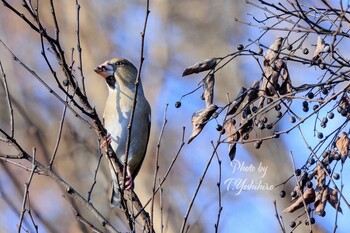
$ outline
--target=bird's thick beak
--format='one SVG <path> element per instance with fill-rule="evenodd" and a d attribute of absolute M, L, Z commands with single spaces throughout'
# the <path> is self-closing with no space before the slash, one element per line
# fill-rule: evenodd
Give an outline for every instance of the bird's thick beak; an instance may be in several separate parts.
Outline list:
<path fill-rule="evenodd" d="M 108 76 L 113 76 L 114 71 L 113 66 L 112 66 L 107 62 L 109 61 L 107 61 L 102 64 L 98 66 L 94 69 L 95 72 L 105 78 L 110 77 Z"/>

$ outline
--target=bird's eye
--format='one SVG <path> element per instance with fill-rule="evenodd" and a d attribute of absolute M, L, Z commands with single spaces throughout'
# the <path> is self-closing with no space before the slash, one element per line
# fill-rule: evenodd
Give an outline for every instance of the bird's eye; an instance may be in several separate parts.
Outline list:
<path fill-rule="evenodd" d="M 115 65 L 118 66 L 123 66 L 124 64 L 124 62 L 120 61 L 115 62 Z"/>

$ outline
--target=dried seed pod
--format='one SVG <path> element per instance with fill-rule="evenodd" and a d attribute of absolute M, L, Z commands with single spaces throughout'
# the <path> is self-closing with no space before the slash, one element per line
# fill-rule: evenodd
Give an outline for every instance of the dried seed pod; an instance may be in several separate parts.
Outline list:
<path fill-rule="evenodd" d="M 200 133 L 212 115 L 217 109 L 218 108 L 216 105 L 212 104 L 205 109 L 199 110 L 194 113 L 192 117 L 192 123 L 193 129 L 192 134 L 189 139 L 188 142 L 189 143 Z"/>
<path fill-rule="evenodd" d="M 206 107 L 211 106 L 209 105 L 213 104 L 214 89 L 215 79 L 214 74 L 208 74 L 203 81 L 204 83 L 204 97 L 206 105 Z"/>
<path fill-rule="evenodd" d="M 311 189 L 306 189 L 302 196 L 299 197 L 295 202 L 285 209 L 282 211 L 285 213 L 292 213 L 296 210 L 304 206 L 304 201 L 306 205 L 311 203 L 315 201 L 315 191 L 312 187 Z"/>
<path fill-rule="evenodd" d="M 318 37 L 316 47 L 316 48 L 313 55 L 313 60 L 316 61 L 320 59 L 320 55 L 323 51 L 325 46 L 325 42 L 324 39 L 319 36 Z"/>
<path fill-rule="evenodd" d="M 337 137 L 336 146 L 339 152 L 340 152 L 342 163 L 344 163 L 348 155 L 348 152 L 350 144 L 350 140 L 347 134 L 348 133 L 342 132 L 341 136 L 339 137 Z"/>
<path fill-rule="evenodd" d="M 218 58 L 211 58 L 195 64 L 185 69 L 182 76 L 186 76 L 195 73 L 199 73 L 208 70 L 214 69 L 217 63 Z"/>
<path fill-rule="evenodd" d="M 234 117 L 226 121 L 224 125 L 225 130 L 229 148 L 229 156 L 231 161 L 235 158 L 236 148 L 236 143 L 240 138 L 240 133 L 236 130 Z"/>

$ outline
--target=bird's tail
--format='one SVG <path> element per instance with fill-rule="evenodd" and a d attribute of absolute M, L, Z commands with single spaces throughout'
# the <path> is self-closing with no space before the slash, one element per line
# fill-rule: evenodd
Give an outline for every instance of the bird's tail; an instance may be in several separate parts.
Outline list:
<path fill-rule="evenodd" d="M 121 200 L 120 196 L 119 187 L 118 179 L 113 169 L 110 164 L 110 169 L 112 177 L 112 185 L 110 197 L 110 203 L 112 207 L 121 208 L 122 210 L 123 206 L 121 204 Z"/>
<path fill-rule="evenodd" d="M 113 180 L 112 189 L 110 199 L 110 203 L 112 207 L 121 208 L 122 208 L 120 196 L 120 194 L 118 190 L 118 186 L 117 185 L 119 184 L 116 184 L 116 180 Z"/>

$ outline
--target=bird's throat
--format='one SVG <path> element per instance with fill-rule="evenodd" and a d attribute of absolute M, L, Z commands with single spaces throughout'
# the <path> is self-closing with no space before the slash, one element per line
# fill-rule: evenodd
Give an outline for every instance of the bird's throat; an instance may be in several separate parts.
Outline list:
<path fill-rule="evenodd" d="M 107 84 L 110 88 L 115 89 L 116 80 L 114 76 L 108 76 L 106 79 Z"/>

